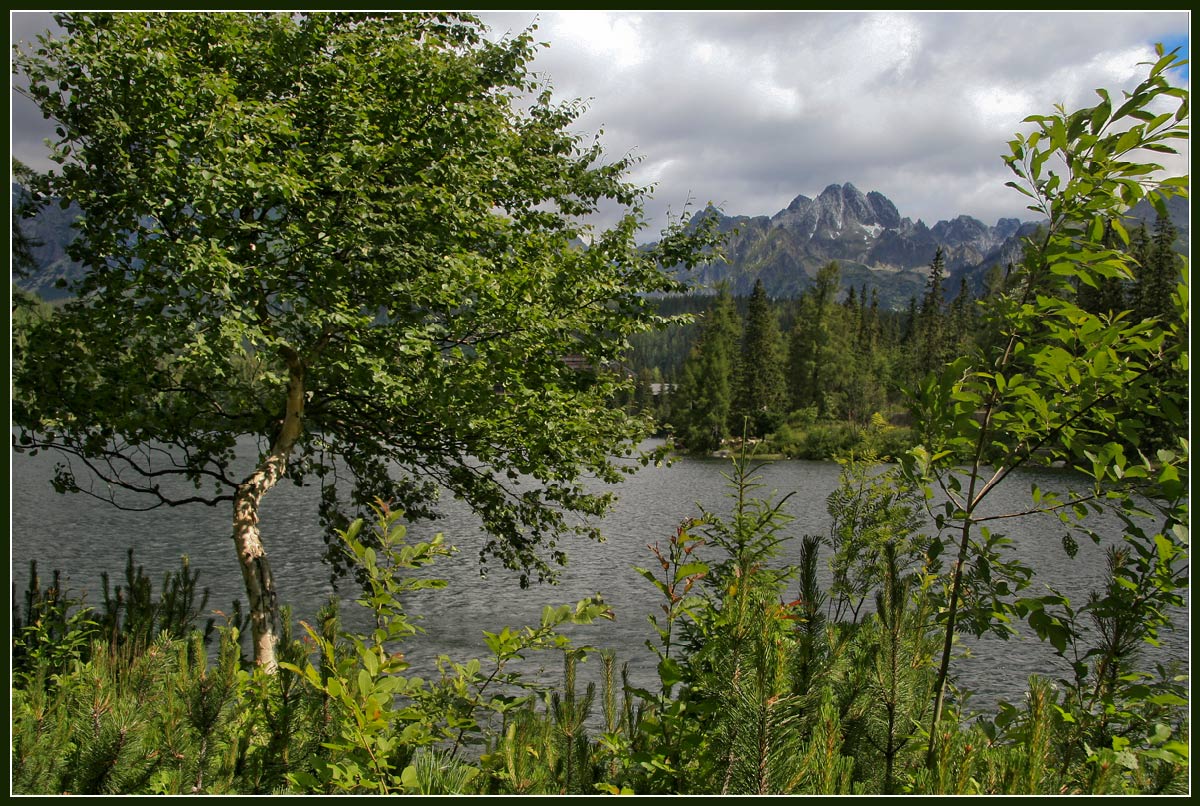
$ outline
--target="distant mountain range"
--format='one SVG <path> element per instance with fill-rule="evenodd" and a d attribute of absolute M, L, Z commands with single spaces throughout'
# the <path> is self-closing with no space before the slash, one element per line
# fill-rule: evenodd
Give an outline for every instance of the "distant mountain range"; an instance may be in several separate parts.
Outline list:
<path fill-rule="evenodd" d="M 21 222 L 23 231 L 33 239 L 36 244 L 31 251 L 36 266 L 28 278 L 13 279 L 23 289 L 37 293 L 44 300 L 51 301 L 67 296 L 67 291 L 55 286 L 60 278 L 69 281 L 83 276 L 84 269 L 68 257 L 66 248 L 76 235 L 72 225 L 80 213 L 78 206 L 70 205 L 65 209 L 56 203 L 42 207 L 35 218 Z M 12 204 L 17 204 L 25 190 L 18 185 L 12 184 Z"/>
<path fill-rule="evenodd" d="M 710 289 L 725 281 L 735 295 L 748 295 L 759 277 L 773 297 L 797 296 L 811 285 L 819 270 L 833 260 L 839 262 L 843 286 L 877 291 L 882 308 L 902 309 L 912 297 L 921 297 L 937 247 L 942 247 L 948 277 L 945 285 L 950 296 L 957 293 L 962 276 L 976 294 L 981 288 L 983 275 L 994 265 L 1002 267 L 1021 258 L 1021 238 L 1033 232 L 1039 223 L 1003 217 L 991 227 L 965 214 L 930 226 L 901 216 L 894 203 L 876 191 L 864 194 L 850 183 L 829 185 L 815 200 L 801 195 L 773 216 L 728 216 L 711 207 L 698 213 L 692 223 L 705 216 L 716 216 L 721 231 L 730 233 L 724 248 L 725 258 L 693 271 L 687 281 L 692 287 Z M 55 285 L 60 279 L 73 280 L 84 270 L 68 258 L 65 247 L 75 235 L 71 226 L 79 209 L 51 204 L 23 226 L 41 245 L 33 249 L 37 269 L 17 284 L 51 301 L 67 293 Z M 1186 252 L 1188 241 L 1188 200 L 1173 198 L 1167 205 L 1179 234 L 1180 251 Z M 1131 210 L 1130 217 L 1152 227 L 1155 219 L 1153 208 L 1143 203 Z M 22 188 L 13 184 L 14 202 Z"/>
<path fill-rule="evenodd" d="M 691 274 L 690 283 L 695 287 L 711 288 L 724 281 L 734 295 L 748 295 L 759 277 L 770 295 L 777 297 L 796 296 L 811 285 L 819 270 L 832 261 L 839 262 L 843 286 L 878 291 L 881 307 L 897 309 L 923 294 L 929 268 L 937 249 L 941 246 L 948 278 L 945 285 L 949 294 L 956 294 L 963 276 L 974 293 L 980 292 L 987 269 L 1020 261 L 1022 238 L 1034 233 L 1040 222 L 1023 222 L 1015 218 L 1000 218 L 993 227 L 965 214 L 930 226 L 901 216 L 894 203 L 878 192 L 861 193 L 852 183 L 829 185 L 815 200 L 801 194 L 773 216 L 727 216 L 711 207 L 697 214 L 692 223 L 706 216 L 717 216 L 720 231 L 732 233 L 724 246 L 725 261 L 715 261 Z M 1188 201 L 1176 198 L 1168 204 L 1182 244 L 1187 244 Z M 1143 203 L 1131 211 L 1131 217 L 1153 227 L 1155 212 Z"/>

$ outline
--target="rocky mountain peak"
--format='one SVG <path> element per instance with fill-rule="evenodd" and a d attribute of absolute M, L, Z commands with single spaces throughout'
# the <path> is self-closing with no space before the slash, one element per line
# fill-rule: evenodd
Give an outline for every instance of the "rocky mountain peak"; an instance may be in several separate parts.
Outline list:
<path fill-rule="evenodd" d="M 849 182 L 842 185 L 830 184 L 816 200 L 823 208 L 824 218 L 838 230 L 855 223 L 866 225 L 874 224 L 874 217 L 864 195 Z"/>
<path fill-rule="evenodd" d="M 878 290 L 882 306 L 900 308 L 922 293 L 935 252 L 942 247 L 946 270 L 954 278 L 965 275 L 972 282 L 992 265 L 1004 265 L 1020 256 L 1020 237 L 1036 225 L 1003 218 L 993 228 L 966 214 L 930 226 L 901 216 L 894 203 L 877 190 L 865 194 L 851 183 L 827 185 L 815 198 L 797 194 L 786 208 L 769 217 L 720 216 L 721 230 L 735 232 L 725 247 L 726 258 L 694 273 L 688 281 L 703 287 L 727 281 L 734 293 L 747 294 L 760 278 L 773 296 L 797 295 L 810 285 L 820 269 L 831 261 L 838 261 L 844 286 Z"/>
<path fill-rule="evenodd" d="M 953 245 L 959 245 L 966 242 L 983 242 L 992 240 L 989 228 L 977 219 L 967 215 L 960 215 L 950 221 L 939 221 L 932 227 L 931 231 L 935 238 L 946 244 Z"/>
<path fill-rule="evenodd" d="M 771 226 L 789 228 L 802 238 L 836 239 L 845 230 L 853 228 L 886 228 L 900 226 L 901 219 L 894 205 L 881 194 L 873 191 L 865 195 L 850 183 L 828 185 L 815 200 L 801 194 L 795 197 L 788 207 L 776 214 L 771 220 Z"/>
<path fill-rule="evenodd" d="M 895 205 L 884 195 L 876 191 L 869 191 L 866 197 L 868 203 L 874 215 L 877 224 L 886 228 L 895 228 L 901 225 L 902 219 Z"/>
<path fill-rule="evenodd" d="M 812 199 L 802 194 L 795 197 L 785 210 L 780 212 L 790 212 L 805 209 L 812 204 Z"/>
<path fill-rule="evenodd" d="M 1021 229 L 1023 223 L 1017 218 L 999 218 L 994 229 L 998 237 L 1005 240 L 1011 237 Z"/>

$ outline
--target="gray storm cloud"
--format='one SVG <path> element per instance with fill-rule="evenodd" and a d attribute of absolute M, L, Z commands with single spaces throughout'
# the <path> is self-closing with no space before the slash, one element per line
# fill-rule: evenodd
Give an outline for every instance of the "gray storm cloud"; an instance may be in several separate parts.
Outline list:
<path fill-rule="evenodd" d="M 1136 63 L 1152 59 L 1155 40 L 1188 41 L 1188 12 L 940 13 L 838 12 L 481 12 L 495 36 L 518 32 L 537 21 L 536 39 L 550 43 L 536 57 L 533 69 L 546 75 L 561 98 L 586 98 L 590 106 L 576 128 L 590 136 L 603 129 L 602 142 L 614 159 L 630 152 L 642 157 L 632 179 L 655 187 L 647 213 L 660 226 L 668 209 L 678 214 L 687 202 L 721 204 L 729 214 L 771 215 L 800 193 L 815 197 L 827 184 L 847 182 L 886 194 L 905 216 L 932 222 L 966 213 L 992 224 L 1000 216 L 1025 216 L 1023 198 L 1003 185 L 1010 177 L 1000 158 L 1026 115 L 1092 104 L 1095 88 L 1128 89 L 1145 73 Z M 37 167 L 47 169 L 42 142 L 53 130 L 31 103 L 13 92 L 12 154 Z M 30 39 L 50 22 L 48 13 L 12 12 L 11 40 Z M 1174 163 L 1186 170 L 1187 152 Z"/>

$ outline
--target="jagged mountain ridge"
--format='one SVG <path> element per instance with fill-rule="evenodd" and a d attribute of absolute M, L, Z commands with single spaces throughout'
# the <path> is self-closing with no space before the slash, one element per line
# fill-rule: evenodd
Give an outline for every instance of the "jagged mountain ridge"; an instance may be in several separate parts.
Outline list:
<path fill-rule="evenodd" d="M 892 202 L 876 190 L 863 194 L 853 184 L 831 184 L 815 199 L 800 195 L 773 216 L 728 216 L 710 206 L 693 217 L 693 225 L 703 216 L 716 216 L 720 231 L 731 233 L 724 249 L 725 261 L 714 261 L 691 272 L 686 281 L 696 289 L 710 289 L 725 281 L 735 295 L 749 295 L 759 277 L 772 297 L 797 296 L 810 286 L 820 269 L 835 259 L 841 267 L 842 286 L 878 292 L 880 306 L 900 310 L 924 293 L 929 266 L 939 245 L 942 249 L 948 276 L 945 287 L 950 295 L 956 294 L 963 276 L 974 293 L 981 291 L 983 274 L 993 265 L 1004 267 L 1021 259 L 1021 238 L 1034 232 L 1038 223 L 1002 217 L 993 227 L 964 214 L 930 227 L 902 216 Z M 41 244 L 32 251 L 38 267 L 18 284 L 50 301 L 68 294 L 55 283 L 78 279 L 84 271 L 66 255 L 65 247 L 75 235 L 71 224 L 78 215 L 78 207 L 52 204 L 41 209 L 36 217 L 21 223 L 26 232 Z M 1187 252 L 1189 211 L 1188 200 L 1176 197 L 1166 203 L 1178 231 L 1180 252 Z M 1156 214 L 1144 201 L 1130 211 L 1129 218 L 1153 228 Z M 14 204 L 23 189 L 12 185 Z"/>
<path fill-rule="evenodd" d="M 991 227 L 965 214 L 929 227 L 923 221 L 902 217 L 893 203 L 876 190 L 864 194 L 852 184 L 830 184 L 815 200 L 800 194 L 786 208 L 771 216 L 727 216 L 711 207 L 696 216 L 717 216 L 720 231 L 732 233 L 725 245 L 725 261 L 714 261 L 693 274 L 689 281 L 695 287 L 710 287 L 725 281 L 733 294 L 749 294 L 760 277 L 771 296 L 794 296 L 806 290 L 822 267 L 836 260 L 841 268 L 843 287 L 867 287 L 868 292 L 878 291 L 881 306 L 898 309 L 923 293 L 929 266 L 939 246 L 952 281 L 965 274 L 973 287 L 991 265 L 1004 266 L 1020 257 L 1020 238 L 1036 229 L 1037 224 L 1004 217 Z"/>
<path fill-rule="evenodd" d="M 820 269 L 835 259 L 840 265 L 843 288 L 866 288 L 868 293 L 878 292 L 881 307 L 900 310 L 923 295 L 929 268 L 939 245 L 942 249 L 947 277 L 945 284 L 948 295 L 955 296 L 964 277 L 972 293 L 981 293 L 985 274 L 993 266 L 1004 268 L 1021 260 L 1023 238 L 1033 234 L 1042 222 L 1001 217 L 992 227 L 966 214 L 928 226 L 923 221 L 902 217 L 893 203 L 876 190 L 864 194 L 851 184 L 830 184 L 815 200 L 799 194 L 786 208 L 771 216 L 728 216 L 710 207 L 696 214 L 693 224 L 704 216 L 717 216 L 720 231 L 732 233 L 724 247 L 725 261 L 715 261 L 692 273 L 687 280 L 693 288 L 709 290 L 724 281 L 735 295 L 750 295 L 756 279 L 761 278 L 769 294 L 775 297 L 797 296 L 810 286 Z M 1170 219 L 1178 231 L 1176 250 L 1187 255 L 1189 239 L 1189 204 L 1186 198 L 1172 197 L 1166 203 Z M 1141 201 L 1127 213 L 1128 227 L 1143 224 L 1152 231 L 1157 214 L 1149 203 Z"/>

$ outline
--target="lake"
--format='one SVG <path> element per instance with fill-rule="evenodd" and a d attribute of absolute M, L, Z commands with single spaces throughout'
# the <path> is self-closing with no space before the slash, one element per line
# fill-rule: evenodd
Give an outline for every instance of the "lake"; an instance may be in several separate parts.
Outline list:
<path fill-rule="evenodd" d="M 632 569 L 653 564 L 648 544 L 665 543 L 682 519 L 699 514 L 698 501 L 714 512 L 728 513 L 728 460 L 681 458 L 667 466 L 642 468 L 616 488 L 618 502 L 602 523 L 605 543 L 576 539 L 561 544 L 570 559 L 558 585 L 535 584 L 520 590 L 516 574 L 490 562 L 487 577 L 481 577 L 477 553 L 483 542 L 476 519 L 465 506 L 446 497 L 441 521 L 413 525 L 414 536 L 442 532 L 459 553 L 436 564 L 432 573 L 449 581 L 446 589 L 415 593 L 408 601 L 409 612 L 422 618 L 426 634 L 410 640 L 403 649 L 418 670 L 432 671 L 434 658 L 444 653 L 459 661 L 487 655 L 481 632 L 538 623 L 543 605 L 570 603 L 599 592 L 614 610 L 616 619 L 568 630 L 577 643 L 615 649 L 620 663 L 628 660 L 635 685 L 656 686 L 654 655 L 643 644 L 655 634 L 645 618 L 661 604 L 653 587 Z M 231 538 L 229 504 L 213 508 L 197 505 L 138 513 L 121 511 L 83 495 L 57 495 L 48 483 L 56 457 L 12 454 L 11 567 L 18 597 L 27 586 L 29 560 L 36 560 L 43 581 L 55 567 L 65 572 L 69 588 L 94 604 L 102 602 L 100 573 L 107 570 L 113 583 L 122 583 L 128 547 L 153 580 L 156 594 L 165 573 L 176 570 L 183 553 L 200 573 L 199 586 L 210 588 L 209 608 L 227 611 L 233 599 L 245 599 Z M 292 606 L 294 618 L 310 619 L 334 591 L 321 558 L 324 548 L 317 512 L 316 490 L 283 483 L 269 493 L 263 502 L 262 529 L 281 599 Z M 1058 677 L 1066 668 L 1049 647 L 1032 638 L 1003 640 L 988 637 L 965 640 L 951 670 L 959 684 L 973 690 L 972 706 L 990 709 L 998 699 L 1021 698 L 1030 673 Z M 1023 560 L 1037 571 L 1029 596 L 1051 584 L 1079 605 L 1105 577 L 1103 548 L 1081 540 L 1077 558 L 1071 559 L 1062 548 L 1063 527 L 1055 516 L 1035 516 L 1001 522 Z M 794 491 L 783 510 L 795 519 L 785 528 L 784 561 L 795 561 L 803 534 L 828 535 L 830 521 L 824 499 L 837 485 L 840 467 L 835 463 L 787 460 L 767 464 L 760 472 L 761 493 L 779 498 Z M 996 513 L 1027 507 L 1031 482 L 1047 490 L 1065 491 L 1083 480 L 1067 470 L 1020 472 L 995 491 L 989 510 Z M 1167 635 L 1158 656 L 1189 660 L 1186 612 L 1177 630 Z M 561 671 L 561 656 L 533 655 L 521 669 L 556 681 Z M 355 613 L 352 581 L 339 584 L 348 625 L 365 624 Z M 1118 520 L 1095 516 L 1094 526 L 1119 542 Z M 595 678 L 599 660 L 585 664 L 581 679 Z M 823 549 L 821 563 L 827 584 L 829 550 Z"/>

